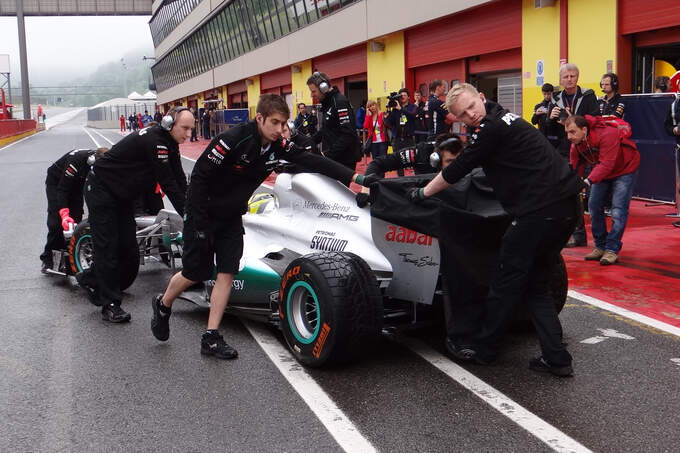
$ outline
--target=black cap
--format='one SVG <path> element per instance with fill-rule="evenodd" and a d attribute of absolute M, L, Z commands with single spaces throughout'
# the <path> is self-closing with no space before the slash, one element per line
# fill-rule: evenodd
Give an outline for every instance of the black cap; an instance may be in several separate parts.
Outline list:
<path fill-rule="evenodd" d="M 542 92 L 553 92 L 554 90 L 554 88 L 552 84 L 546 83 L 542 85 Z"/>

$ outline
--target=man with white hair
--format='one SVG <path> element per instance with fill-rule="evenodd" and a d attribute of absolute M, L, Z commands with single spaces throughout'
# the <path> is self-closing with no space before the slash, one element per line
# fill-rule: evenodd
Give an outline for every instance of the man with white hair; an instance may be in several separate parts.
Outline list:
<path fill-rule="evenodd" d="M 528 362 L 531 369 L 560 376 L 569 376 L 573 374 L 571 357 L 562 341 L 562 329 L 550 290 L 550 282 L 559 259 L 560 252 L 573 230 L 575 224 L 577 195 L 583 186 L 580 180 L 569 167 L 567 161 L 559 156 L 543 134 L 519 116 L 506 110 L 492 101 L 484 102 L 475 88 L 468 84 L 457 84 L 448 92 L 446 105 L 450 112 L 467 125 L 471 134 L 468 146 L 424 188 L 414 188 L 409 194 L 410 199 L 417 202 L 431 196 L 453 184 L 475 168 L 481 166 L 500 203 L 513 219 L 503 237 L 496 269 L 485 302 L 485 314 L 475 333 L 463 342 L 456 344 L 448 338 L 446 344 L 447 349 L 455 358 L 484 364 L 493 361 L 497 354 L 498 343 L 515 307 L 521 303 L 526 303 L 536 328 L 543 355 Z"/>

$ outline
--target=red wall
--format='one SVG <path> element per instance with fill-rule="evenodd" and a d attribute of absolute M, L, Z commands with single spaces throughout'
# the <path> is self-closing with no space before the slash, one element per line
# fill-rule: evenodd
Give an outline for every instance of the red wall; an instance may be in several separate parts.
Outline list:
<path fill-rule="evenodd" d="M 5 138 L 10 137 L 34 130 L 36 129 L 36 120 L 0 120 L 0 138 Z"/>
<path fill-rule="evenodd" d="M 272 88 L 277 88 L 282 86 L 291 84 L 291 70 L 289 66 L 287 66 L 270 72 L 264 73 L 260 76 L 260 82 L 261 90 L 263 93 Z"/>
<path fill-rule="evenodd" d="M 488 4 L 441 19 L 421 25 L 407 31 L 405 37 L 406 67 L 413 68 L 483 54 L 521 47 L 522 5 L 521 0 L 503 0 Z"/>
<path fill-rule="evenodd" d="M 367 72 L 367 67 L 366 44 L 362 44 L 337 51 L 314 58 L 312 62 L 312 68 L 317 71 L 326 73 L 331 79 Z"/>
<path fill-rule="evenodd" d="M 676 0 L 620 0 L 619 15 L 619 25 L 621 34 L 629 34 L 656 29 L 676 26 L 680 25 L 680 3 Z"/>

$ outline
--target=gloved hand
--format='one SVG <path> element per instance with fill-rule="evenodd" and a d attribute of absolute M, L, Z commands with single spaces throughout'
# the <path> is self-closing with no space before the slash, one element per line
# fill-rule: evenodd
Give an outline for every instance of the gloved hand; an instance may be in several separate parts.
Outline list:
<path fill-rule="evenodd" d="M 362 208 L 368 205 L 370 196 L 368 193 L 366 193 L 360 192 L 356 194 L 355 199 L 358 207 Z"/>
<path fill-rule="evenodd" d="M 68 231 L 70 229 L 70 225 L 75 223 L 74 219 L 70 217 L 70 213 L 69 208 L 63 208 L 58 211 L 62 221 L 61 224 L 64 231 Z"/>
<path fill-rule="evenodd" d="M 369 187 L 372 183 L 379 181 L 381 178 L 373 174 L 367 175 L 356 174 L 355 180 L 354 182 L 365 187 Z"/>
<path fill-rule="evenodd" d="M 408 190 L 406 194 L 406 197 L 410 202 L 419 203 L 426 199 L 427 198 L 424 193 L 424 188 L 413 187 Z"/>

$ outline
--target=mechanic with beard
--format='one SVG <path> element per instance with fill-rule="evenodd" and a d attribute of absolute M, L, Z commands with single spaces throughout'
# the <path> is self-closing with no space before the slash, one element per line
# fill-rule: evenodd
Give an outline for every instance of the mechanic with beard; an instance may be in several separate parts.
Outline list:
<path fill-rule="evenodd" d="M 243 234 L 242 215 L 247 213 L 247 200 L 272 171 L 272 162 L 282 159 L 336 179 L 348 185 L 351 181 L 367 184 L 378 178 L 356 174 L 351 170 L 328 159 L 280 141 L 290 113 L 285 99 L 276 94 L 262 94 L 258 103 L 255 120 L 232 128 L 217 136 L 197 160 L 191 176 L 187 197 L 187 211 L 184 226 L 183 270 L 173 276 L 165 292 L 152 298 L 153 317 L 151 324 L 152 333 L 161 342 L 169 339 L 169 319 L 173 302 L 185 290 L 196 282 L 213 278 L 215 262 L 217 267 L 216 281 L 210 297 L 210 310 L 206 330 L 201 339 L 201 354 L 211 355 L 221 359 L 237 358 L 237 351 L 225 342 L 218 329 L 229 299 L 234 276 L 239 271 L 239 262 L 243 252 Z"/>
<path fill-rule="evenodd" d="M 356 166 L 361 157 L 360 143 L 356 132 L 355 115 L 349 102 L 336 86 L 331 87 L 329 78 L 325 73 L 315 72 L 306 81 L 313 98 L 320 100 L 323 117 L 323 124 L 313 137 L 317 144 L 321 141 L 323 155 L 344 165 L 354 171 Z"/>
<path fill-rule="evenodd" d="M 600 84 L 600 86 L 604 94 L 604 96 L 599 100 L 600 114 L 604 116 L 612 115 L 620 118 L 624 118 L 625 104 L 622 97 L 619 93 L 619 81 L 617 75 L 613 73 L 605 73 L 602 77 Z"/>
<path fill-rule="evenodd" d="M 489 101 L 483 102 L 477 90 L 470 84 L 458 84 L 451 89 L 445 102 L 450 111 L 473 130 L 469 144 L 452 163 L 423 188 L 412 188 L 408 197 L 414 201 L 421 201 L 448 187 L 463 177 L 476 167 L 481 166 L 501 205 L 514 218 L 503 237 L 496 270 L 491 282 L 485 302 L 485 309 L 481 324 L 468 339 L 457 344 L 448 337 L 445 345 L 449 353 L 459 360 L 488 364 L 496 358 L 498 343 L 516 306 L 526 301 L 536 329 L 543 356 L 529 361 L 531 370 L 551 373 L 558 376 L 569 376 L 573 374 L 572 359 L 562 341 L 562 329 L 550 290 L 551 277 L 558 262 L 560 252 L 575 227 L 577 195 L 583 186 L 579 179 L 540 132 L 520 117 Z"/>
<path fill-rule="evenodd" d="M 86 183 L 85 197 L 88 206 L 94 251 L 92 267 L 87 271 L 77 274 L 77 281 L 87 290 L 93 305 L 102 306 L 102 316 L 104 320 L 115 323 L 130 321 L 131 316 L 121 308 L 122 294 L 119 283 L 119 267 L 133 261 L 132 256 L 138 253 L 134 212 L 134 201 L 143 194 L 153 192 L 158 182 L 171 201 L 178 214 L 183 215 L 186 189 L 186 179 L 181 164 L 178 145 L 189 139 L 194 122 L 193 114 L 186 107 L 175 107 L 163 118 L 161 124 L 144 128 L 123 138 L 97 161 L 88 175 Z"/>
<path fill-rule="evenodd" d="M 86 177 L 94 160 L 108 150 L 108 148 L 99 148 L 95 150 L 89 149 L 76 149 L 65 154 L 48 168 L 45 182 L 47 199 L 47 225 L 48 229 L 47 240 L 43 252 L 40 256 L 42 263 L 41 271 L 44 273 L 53 268 L 53 256 L 52 251 L 58 251 L 67 248 L 62 231 L 68 231 L 72 225 L 81 221 L 83 214 L 83 189 Z"/>

